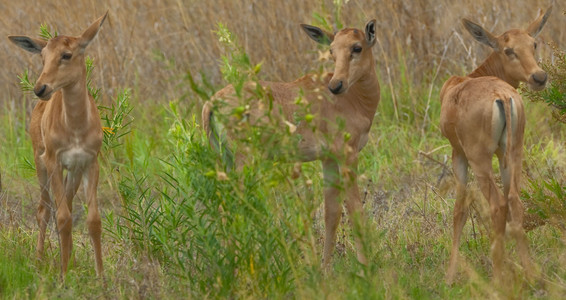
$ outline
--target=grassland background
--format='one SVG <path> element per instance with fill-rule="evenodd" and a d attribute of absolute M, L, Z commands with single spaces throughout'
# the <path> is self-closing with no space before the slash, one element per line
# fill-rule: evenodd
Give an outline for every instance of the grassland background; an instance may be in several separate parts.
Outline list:
<path fill-rule="evenodd" d="M 41 59 L 17 48 L 6 39 L 0 43 L 0 88 L 3 92 L 0 98 L 0 171 L 3 187 L 0 196 L 0 297 L 35 297 L 92 298 L 100 296 L 131 298 L 190 296 L 195 298 L 232 296 L 246 298 L 285 297 L 363 298 L 370 295 L 388 298 L 409 298 L 556 297 L 566 292 L 566 263 L 564 233 L 559 221 L 547 218 L 548 225 L 536 228 L 529 235 L 533 256 L 543 271 L 545 286 L 525 284 L 517 271 L 508 290 L 496 290 L 489 283 L 489 254 L 488 231 L 480 223 L 468 224 L 461 248 L 466 258 L 464 276 L 452 287 L 441 282 L 449 252 L 453 198 L 449 171 L 443 165 L 450 165 L 448 142 L 441 137 L 438 127 L 439 102 L 438 91 L 449 75 L 470 73 L 490 51 L 463 32 L 460 20 L 463 16 L 474 20 L 496 33 L 515 27 L 524 27 L 552 3 L 548 1 L 358 1 L 352 0 L 338 7 L 331 1 L 150 1 L 21 1 L 0 2 L 0 37 L 12 34 L 37 35 L 40 24 L 47 24 L 61 34 L 76 35 L 95 19 L 109 9 L 109 17 L 87 52 L 95 61 L 94 82 L 101 90 L 102 104 L 109 105 L 122 89 L 131 88 L 134 120 L 131 133 L 123 141 L 123 146 L 102 154 L 103 165 L 99 195 L 106 226 L 103 237 L 104 259 L 109 284 L 105 287 L 95 280 L 89 243 L 83 226 L 84 214 L 80 199 L 74 212 L 78 229 L 74 234 L 76 263 L 64 287 L 57 280 L 58 249 L 55 235 L 51 233 L 46 264 L 33 261 L 36 234 L 35 209 L 39 193 L 32 165 L 31 147 L 26 132 L 28 116 L 36 100 L 19 89 L 17 75 L 29 68 L 32 79 L 41 71 Z M 266 289 L 274 279 L 257 279 L 253 264 L 247 274 L 236 267 L 236 281 L 203 288 L 198 286 L 198 277 L 203 275 L 202 285 L 209 284 L 217 277 L 193 271 L 191 280 L 173 274 L 172 263 L 163 258 L 164 250 L 155 251 L 111 230 L 116 218 L 140 211 L 125 200 L 124 182 L 130 182 L 148 209 L 160 206 L 169 187 L 162 178 L 167 174 L 178 180 L 190 181 L 174 162 L 172 155 L 187 152 L 171 134 L 171 124 L 184 124 L 194 143 L 205 145 L 198 129 L 199 109 L 203 102 L 189 87 L 185 73 L 190 72 L 201 85 L 204 77 L 213 90 L 225 85 L 218 66 L 223 52 L 214 31 L 221 22 L 236 36 L 253 63 L 263 62 L 259 77 L 264 80 L 289 81 L 321 66 L 316 45 L 300 31 L 299 23 L 321 23 L 316 15 L 322 16 L 328 23 L 362 27 L 368 19 L 376 18 L 378 42 L 374 50 L 382 91 L 382 98 L 368 145 L 363 151 L 360 163 L 365 209 L 372 218 L 372 246 L 375 252 L 368 278 L 358 279 L 349 231 L 345 228 L 340 234 L 334 274 L 322 276 L 318 264 L 323 224 L 320 209 L 316 209 L 311 233 L 304 233 L 314 239 L 313 254 L 297 258 L 298 275 L 282 289 Z M 526 203 L 534 192 L 529 183 L 553 178 L 563 185 L 566 158 L 563 127 L 552 120 L 548 107 L 541 103 L 527 103 L 527 128 L 523 184 Z M 539 57 L 553 61 L 552 44 L 561 49 L 566 49 L 564 3 L 556 2 L 552 15 L 540 36 Z M 304 182 L 262 190 L 268 204 L 278 204 L 267 198 L 280 193 L 290 193 L 290 188 L 310 189 L 307 180 L 313 180 L 314 207 L 322 203 L 318 165 L 310 163 L 305 169 Z M 194 164 L 195 171 L 185 171 L 195 176 L 211 166 Z M 140 183 L 131 173 L 147 179 Z M 188 183 L 185 194 L 194 195 Z M 182 201 L 181 192 L 173 200 Z M 191 262 L 188 258 L 184 263 L 191 269 Z"/>

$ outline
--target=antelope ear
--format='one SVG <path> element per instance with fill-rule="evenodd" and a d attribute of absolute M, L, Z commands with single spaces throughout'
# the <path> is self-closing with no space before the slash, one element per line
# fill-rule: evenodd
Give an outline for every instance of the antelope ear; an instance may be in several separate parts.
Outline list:
<path fill-rule="evenodd" d="M 546 13 L 542 14 L 542 9 L 539 13 L 539 17 L 529 25 L 526 31 L 528 32 L 531 37 L 535 37 L 540 33 L 552 11 L 552 6 L 551 6 L 547 9 Z"/>
<path fill-rule="evenodd" d="M 466 29 L 475 39 L 481 43 L 486 45 L 496 50 L 498 49 L 498 45 L 497 38 L 492 34 L 483 28 L 479 25 L 467 19 L 463 19 L 462 22 Z"/>
<path fill-rule="evenodd" d="M 301 28 L 306 32 L 309 37 L 318 43 L 326 45 L 330 45 L 330 44 L 334 39 L 334 35 L 314 26 L 303 24 L 301 24 Z"/>
<path fill-rule="evenodd" d="M 94 38 L 97 34 L 101 26 L 105 20 L 108 14 L 108 10 L 106 13 L 95 21 L 81 34 L 79 44 L 80 42 L 80 45 L 83 49 L 87 47 L 88 45 Z"/>
<path fill-rule="evenodd" d="M 375 27 L 376 20 L 374 19 L 372 20 L 371 20 L 366 24 L 365 29 L 366 43 L 367 41 L 368 46 L 372 47 L 375 43 L 376 42 L 375 33 Z"/>
<path fill-rule="evenodd" d="M 47 45 L 47 41 L 39 39 L 32 38 L 25 36 L 8 36 L 9 40 L 15 44 L 23 49 L 32 53 L 41 53 L 42 49 Z"/>

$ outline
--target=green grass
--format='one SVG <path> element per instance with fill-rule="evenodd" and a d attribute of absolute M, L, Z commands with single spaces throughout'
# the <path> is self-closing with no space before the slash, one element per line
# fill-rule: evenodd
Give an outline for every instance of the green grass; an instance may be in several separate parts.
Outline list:
<path fill-rule="evenodd" d="M 438 183 L 443 166 L 418 154 L 446 144 L 437 131 L 427 130 L 424 135 L 414 134 L 416 125 L 398 121 L 381 106 L 372 133 L 372 137 L 360 160 L 362 192 L 365 200 L 365 210 L 371 219 L 366 242 L 371 250 L 370 265 L 364 268 L 357 263 L 347 218 L 342 222 L 331 274 L 323 274 L 320 263 L 323 233 L 321 171 L 317 163 L 306 164 L 299 180 L 288 180 L 292 165 L 258 160 L 240 173 L 228 173 L 229 181 L 219 180 L 217 158 L 210 149 L 198 123 L 198 109 L 177 104 L 169 106 L 156 105 L 142 111 L 133 110 L 134 122 L 131 133 L 122 139 L 122 145 L 113 149 L 112 161 L 103 164 L 99 196 L 104 217 L 103 245 L 106 287 L 95 278 L 91 248 L 84 228 L 84 212 L 76 207 L 84 205 L 81 199 L 75 200 L 75 214 L 79 214 L 74 233 L 76 264 L 72 264 L 64 284 L 58 280 L 58 250 L 56 236 L 51 232 L 47 259 L 40 263 L 35 261 L 35 209 L 38 192 L 33 172 L 23 162 L 23 157 L 31 158 L 29 142 L 23 128 L 4 126 L 1 135 L 7 145 L 17 145 L 19 140 L 25 141 L 18 157 L 4 146 L 1 150 L 4 191 L 2 205 L 13 210 L 13 219 L 3 215 L 0 248 L 2 298 L 41 297 L 75 298 L 105 296 L 124 298 L 136 297 L 247 298 L 267 297 L 272 298 L 479 298 L 500 295 L 531 297 L 538 295 L 538 287 L 524 287 L 519 272 L 511 290 L 495 292 L 489 282 L 489 233 L 475 220 L 473 230 L 470 221 L 466 227 L 461 249 L 465 267 L 460 280 L 453 286 L 445 286 L 443 280 L 451 239 L 452 191 L 443 194 Z M 551 224 L 529 234 L 534 259 L 544 269 L 548 297 L 564 292 L 564 245 L 562 233 Z M 544 177 L 562 157 L 561 144 L 550 139 L 542 139 L 536 146 L 526 145 L 526 166 L 540 169 Z M 449 152 L 448 147 L 430 154 L 440 163 Z M 530 127 L 528 136 L 545 129 Z M 432 114 L 431 124 L 435 124 L 438 117 Z M 510 254 L 512 263 L 518 259 Z"/>
<path fill-rule="evenodd" d="M 75 198 L 73 211 L 75 219 L 73 259 L 64 283 L 59 278 L 57 237 L 50 224 L 45 260 L 35 260 L 36 223 L 35 212 L 39 191 L 34 174 L 31 146 L 25 129 L 27 101 L 9 101 L 0 113 L 0 165 L 4 189 L 0 195 L 0 298 L 192 298 L 199 299 L 222 298 L 384 299 L 539 298 L 555 299 L 566 293 L 566 249 L 562 221 L 552 218 L 548 210 L 563 210 L 551 193 L 540 187 L 540 183 L 551 178 L 564 187 L 564 129 L 550 121 L 544 106 L 527 102 L 528 122 L 525 143 L 523 201 L 536 204 L 534 212 L 547 213 L 548 224 L 528 233 L 532 255 L 542 271 L 542 283 L 530 283 L 523 278 L 512 243 L 508 243 L 507 284 L 499 290 L 490 283 L 489 228 L 484 227 L 476 210 L 464 230 L 461 246 L 461 273 L 455 284 L 449 287 L 443 280 L 451 245 L 453 200 L 454 194 L 450 171 L 450 149 L 437 127 L 439 115 L 438 89 L 427 83 L 414 87 L 406 77 L 402 82 L 402 91 L 391 91 L 382 79 L 382 97 L 368 143 L 360 158 L 360 186 L 368 220 L 363 232 L 354 232 L 345 216 L 339 229 L 337 245 L 330 272 L 324 273 L 321 264 L 324 226 L 321 169 L 319 162 L 304 164 L 300 178 L 290 179 L 293 165 L 264 159 L 258 139 L 246 144 L 252 157 L 245 169 L 228 172 L 209 146 L 200 124 L 200 105 L 212 89 L 207 82 L 188 76 L 178 88 L 178 99 L 165 99 L 169 103 L 141 101 L 134 87 L 127 102 L 123 93 L 102 113 L 108 127 L 124 130 L 107 137 L 101 157 L 99 198 L 103 220 L 103 242 L 104 280 L 96 279 L 92 252 L 84 224 L 85 210 L 83 197 Z M 247 57 L 236 55 L 222 61 L 233 69 L 232 80 L 261 77 Z M 352 234 L 363 234 L 370 264 L 364 267 L 356 261 Z M 476 187 L 472 193 L 477 199 L 482 198 Z M 393 105 L 394 92 L 398 103 Z"/>
<path fill-rule="evenodd" d="M 16 229 L 9 229 L 1 231 L 1 240 L 5 242 L 0 244 L 0 277 L 0 294 L 6 298 L 11 297 L 17 298 L 30 296 L 37 292 L 38 284 L 38 279 L 36 267 L 32 264 L 34 260 L 30 260 L 30 254 L 34 253 L 34 247 L 31 241 L 31 233 Z"/>

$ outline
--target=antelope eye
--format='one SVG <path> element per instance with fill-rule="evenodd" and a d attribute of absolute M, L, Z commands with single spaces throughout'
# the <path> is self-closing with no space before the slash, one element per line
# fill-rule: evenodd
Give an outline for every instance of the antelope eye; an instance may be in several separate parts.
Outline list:
<path fill-rule="evenodd" d="M 537 43 L 534 43 L 534 48 L 536 51 L 537 47 Z"/>
<path fill-rule="evenodd" d="M 513 49 L 509 48 L 505 49 L 504 51 L 507 56 L 511 56 L 510 57 L 515 55 L 515 53 Z"/>
<path fill-rule="evenodd" d="M 358 46 L 354 46 L 352 50 L 354 53 L 360 53 L 362 51 L 362 47 Z"/>
<path fill-rule="evenodd" d="M 72 54 L 70 53 L 64 53 L 61 55 L 61 59 L 66 60 L 70 60 L 72 58 Z"/>
<path fill-rule="evenodd" d="M 331 49 L 329 49 L 329 52 L 332 56 L 333 54 L 333 50 Z"/>

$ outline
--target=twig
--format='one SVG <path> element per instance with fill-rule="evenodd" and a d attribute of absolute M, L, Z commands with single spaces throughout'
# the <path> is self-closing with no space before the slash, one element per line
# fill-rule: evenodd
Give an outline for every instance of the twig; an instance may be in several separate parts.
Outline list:
<path fill-rule="evenodd" d="M 452 38 L 455 34 L 453 32 L 448 39 L 448 42 L 445 44 L 443 52 L 439 63 L 436 69 L 433 77 L 430 84 L 427 102 L 425 110 L 425 115 L 423 119 L 423 123 L 421 129 L 421 134 L 424 138 L 425 136 L 425 128 L 427 125 L 428 114 L 430 106 L 430 102 L 432 97 L 432 93 L 434 85 L 434 83 L 438 75 L 443 62 L 446 56 L 447 51 L 451 42 Z"/>
<path fill-rule="evenodd" d="M 376 35 L 376 40 L 378 45 L 379 45 L 381 52 L 383 55 L 384 60 L 389 81 L 390 91 L 391 89 L 391 95 L 394 107 L 395 118 L 398 122 L 399 118 L 398 107 L 397 99 L 393 85 L 392 78 L 390 70 L 388 57 L 384 54 L 388 52 L 385 52 L 382 44 L 379 38 Z"/>
<path fill-rule="evenodd" d="M 449 206 L 448 202 L 445 199 L 445 198 L 440 195 L 435 189 L 432 185 L 430 187 L 432 192 L 442 200 L 446 205 L 447 206 Z"/>
<path fill-rule="evenodd" d="M 446 147 L 447 145 L 440 147 L 432 151 L 427 153 L 428 152 L 419 151 L 419 154 L 432 161 L 440 165 L 445 168 L 449 168 L 448 167 L 445 163 L 439 161 L 431 156 L 430 154 L 435 151 L 443 147 Z"/>

